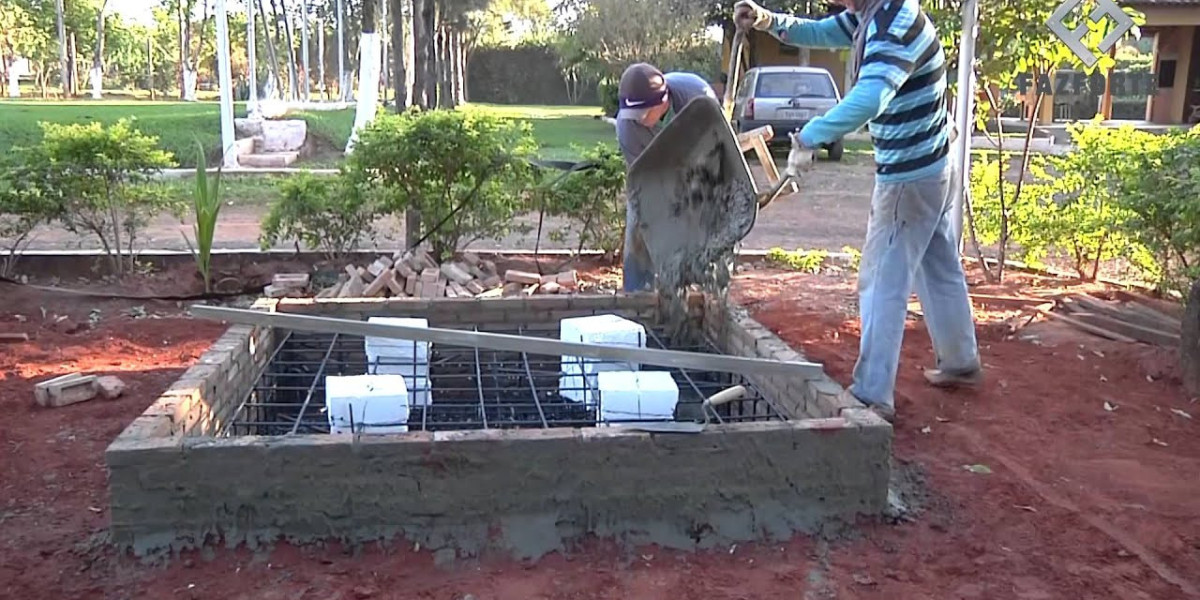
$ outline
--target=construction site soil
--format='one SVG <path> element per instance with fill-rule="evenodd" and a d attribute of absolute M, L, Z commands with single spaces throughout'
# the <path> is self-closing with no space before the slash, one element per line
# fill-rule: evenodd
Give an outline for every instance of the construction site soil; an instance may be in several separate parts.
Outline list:
<path fill-rule="evenodd" d="M 345 548 L 336 544 L 232 550 L 217 546 L 149 566 L 115 553 L 106 544 L 108 506 L 103 452 L 108 443 L 223 332 L 222 325 L 188 318 L 175 302 L 99 300 L 6 285 L 0 288 L 0 332 L 28 332 L 32 341 L 0 346 L 0 579 L 0 598 L 184 598 L 327 599 L 398 598 L 447 599 L 859 598 L 916 599 L 1189 598 L 1200 588 L 1200 508 L 1194 476 L 1200 471 L 1200 402 L 1184 397 L 1171 351 L 1101 340 L 1040 320 L 1010 335 L 1007 324 L 1024 322 L 1018 307 L 1002 302 L 976 304 L 987 383 L 979 392 L 943 392 L 927 388 L 919 370 L 933 361 L 928 338 L 918 318 L 910 321 L 901 361 L 894 449 L 904 497 L 920 508 L 901 522 L 866 522 L 833 538 L 739 546 L 697 554 L 593 544 L 529 564 L 491 558 L 447 563 L 421 548 L 389 546 Z M 846 384 L 858 351 L 853 274 L 809 275 L 758 269 L 737 276 L 733 293 L 762 322 Z M 55 409 L 37 409 L 32 400 L 34 383 L 72 370 L 117 375 L 129 385 L 123 396 Z M 974 286 L 977 294 L 1012 296 L 1063 283 L 1021 275 L 1002 286 Z M 612 271 L 588 273 L 593 280 L 612 279 Z"/>

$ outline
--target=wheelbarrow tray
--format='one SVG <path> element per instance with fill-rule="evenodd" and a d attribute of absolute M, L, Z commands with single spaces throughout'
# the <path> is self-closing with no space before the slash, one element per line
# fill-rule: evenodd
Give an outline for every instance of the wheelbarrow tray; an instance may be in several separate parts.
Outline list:
<path fill-rule="evenodd" d="M 737 139 L 718 102 L 714 98 L 700 97 L 691 101 L 663 128 L 630 167 L 627 178 L 627 197 L 637 222 L 637 230 L 647 250 L 660 283 L 672 286 L 709 283 L 726 284 L 735 246 L 750 232 L 755 222 L 758 206 L 753 178 Z"/>

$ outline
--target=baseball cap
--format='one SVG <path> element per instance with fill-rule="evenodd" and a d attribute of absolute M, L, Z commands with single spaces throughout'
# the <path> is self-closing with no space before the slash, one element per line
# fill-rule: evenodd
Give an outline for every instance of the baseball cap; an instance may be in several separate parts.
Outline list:
<path fill-rule="evenodd" d="M 665 78 L 660 70 L 646 63 L 636 63 L 626 68 L 621 77 L 618 88 L 619 106 L 617 119 L 639 119 L 645 114 L 647 110 L 666 101 L 668 95 Z"/>

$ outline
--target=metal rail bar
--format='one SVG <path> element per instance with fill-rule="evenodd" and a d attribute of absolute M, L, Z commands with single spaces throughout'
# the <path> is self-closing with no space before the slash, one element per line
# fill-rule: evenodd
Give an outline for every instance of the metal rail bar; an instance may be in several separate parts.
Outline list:
<path fill-rule="evenodd" d="M 335 318 L 267 312 L 200 305 L 193 305 L 190 312 L 197 317 L 234 323 L 269 326 L 296 330 L 384 337 L 444 344 L 541 354 L 578 356 L 598 359 L 645 363 L 655 365 L 744 374 L 799 376 L 813 378 L 821 374 L 822 366 L 816 363 L 770 360 L 720 355 L 570 342 L 513 335 L 404 326 Z"/>
<path fill-rule="evenodd" d="M 293 335 L 293 331 L 288 331 L 280 342 L 275 347 L 271 355 L 260 370 L 254 380 L 256 382 L 261 381 L 263 377 L 272 367 L 280 352 Z M 238 408 L 233 415 L 219 430 L 214 433 L 214 436 L 220 436 L 225 434 L 231 428 L 237 426 L 238 422 L 237 417 L 245 408 L 251 397 L 257 389 L 257 386 L 245 394 Z"/>
<path fill-rule="evenodd" d="M 487 417 L 487 409 L 483 392 L 482 383 L 482 375 L 480 366 L 481 362 L 479 354 L 479 347 L 473 348 L 475 360 L 474 363 L 478 393 L 479 407 L 484 430 L 488 428 Z"/>
<path fill-rule="evenodd" d="M 314 394 L 317 385 L 326 370 L 329 359 L 336 345 L 339 334 L 334 334 L 332 339 L 309 388 L 289 434 L 293 435 L 297 433 L 299 426 Z"/>
<path fill-rule="evenodd" d="M 539 416 L 544 428 L 550 428 L 543 409 L 539 400 L 537 391 L 530 365 L 527 353 L 522 352 L 521 355 L 524 368 L 534 401 L 538 411 Z M 524 327 L 519 327 L 518 332 L 524 335 Z"/>

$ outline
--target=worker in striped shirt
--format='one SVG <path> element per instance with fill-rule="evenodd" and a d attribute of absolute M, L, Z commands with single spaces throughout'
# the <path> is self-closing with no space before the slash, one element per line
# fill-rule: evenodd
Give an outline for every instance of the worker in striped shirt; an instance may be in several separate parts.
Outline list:
<path fill-rule="evenodd" d="M 806 124 L 798 134 L 805 148 L 817 149 L 867 125 L 873 141 L 876 165 L 876 181 L 859 273 L 859 289 L 862 332 L 859 357 L 853 373 L 853 382 L 846 392 L 891 422 L 895 416 L 894 391 L 909 296 L 915 286 L 937 358 L 937 366 L 924 370 L 927 382 L 940 387 L 975 386 L 983 380 L 967 286 L 951 221 L 950 183 L 955 168 L 948 159 L 952 126 L 947 117 L 945 56 L 934 25 L 921 9 L 918 0 L 832 0 L 848 10 L 815 21 L 771 12 L 748 0 L 734 6 L 734 20 L 739 28 L 766 31 L 787 45 L 851 49 L 855 84 L 838 105 Z"/>

